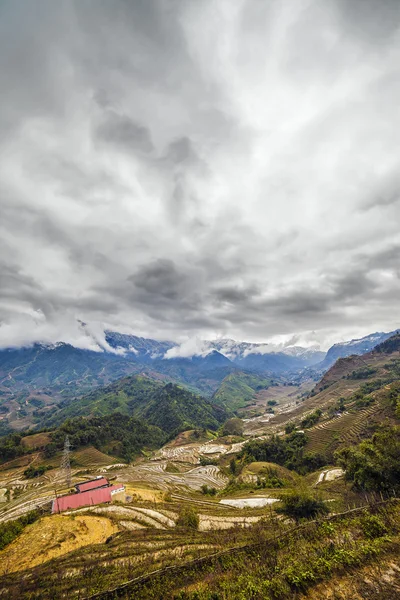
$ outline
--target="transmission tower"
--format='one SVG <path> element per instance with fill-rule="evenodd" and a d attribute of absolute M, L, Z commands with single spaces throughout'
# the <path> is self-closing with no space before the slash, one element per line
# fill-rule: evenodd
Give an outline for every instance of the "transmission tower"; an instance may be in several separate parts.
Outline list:
<path fill-rule="evenodd" d="M 61 468 L 65 477 L 66 486 L 71 487 L 71 477 L 70 454 L 70 444 L 68 434 L 65 438 L 64 449 L 61 464 Z"/>

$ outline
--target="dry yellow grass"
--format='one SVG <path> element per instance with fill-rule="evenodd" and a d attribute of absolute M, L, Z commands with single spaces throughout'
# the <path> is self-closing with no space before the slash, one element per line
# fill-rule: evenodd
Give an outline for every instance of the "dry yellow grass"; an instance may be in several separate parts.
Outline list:
<path fill-rule="evenodd" d="M 81 547 L 93 544 L 102 543 L 112 534 L 118 530 L 117 526 L 112 523 L 108 518 L 80 515 L 75 517 L 71 516 L 54 515 L 42 519 L 27 527 L 20 536 L 0 553 L 0 574 L 19 571 L 39 565 L 49 560 L 66 554 Z"/>
<path fill-rule="evenodd" d="M 136 500 L 156 502 L 163 502 L 165 493 L 161 490 L 157 490 L 142 488 L 136 486 L 132 486 L 128 484 L 124 484 L 126 489 L 125 491 L 125 495 L 131 496 Z"/>

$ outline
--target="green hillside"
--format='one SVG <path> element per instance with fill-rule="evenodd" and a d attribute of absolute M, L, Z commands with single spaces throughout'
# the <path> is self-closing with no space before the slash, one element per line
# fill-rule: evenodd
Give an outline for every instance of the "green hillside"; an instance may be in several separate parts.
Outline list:
<path fill-rule="evenodd" d="M 104 416 L 116 412 L 126 415 L 138 415 L 142 409 L 153 399 L 155 393 L 165 387 L 162 382 L 143 376 L 138 375 L 120 379 L 105 387 L 99 388 L 90 393 L 79 398 L 62 402 L 59 406 L 60 408 L 46 420 L 46 425 L 50 426 L 62 423 L 65 419 L 80 416 Z"/>
<path fill-rule="evenodd" d="M 166 441 L 167 435 L 159 428 L 138 419 L 117 413 L 104 417 L 95 417 L 87 418 L 79 417 L 65 421 L 62 425 L 47 434 L 44 440 L 38 441 L 38 434 L 12 434 L 0 440 L 0 461 L 5 461 L 34 453 L 39 450 L 44 453 L 43 457 L 51 459 L 58 452 L 63 449 L 66 435 L 68 434 L 71 446 L 74 450 L 91 445 L 101 451 L 129 460 L 138 455 L 144 449 L 154 449 L 159 447 Z M 37 443 L 25 443 L 31 438 L 36 439 Z"/>
<path fill-rule="evenodd" d="M 157 390 L 149 404 L 145 409 L 140 409 L 134 412 L 148 422 L 159 427 L 168 433 L 177 433 L 182 430 L 200 428 L 215 430 L 228 417 L 228 413 L 224 408 L 216 406 L 207 400 L 197 395 L 190 392 L 184 388 L 170 383 L 164 386 L 161 390 Z"/>
<path fill-rule="evenodd" d="M 242 372 L 235 372 L 226 376 L 223 380 L 220 386 L 213 396 L 213 402 L 226 408 L 233 411 L 243 408 L 248 404 L 259 390 L 268 388 L 271 384 L 271 380 L 255 374 Z"/>
<path fill-rule="evenodd" d="M 104 416 L 116 413 L 142 419 L 151 424 L 156 425 L 169 434 L 178 432 L 185 429 L 204 428 L 215 430 L 229 415 L 225 409 L 215 405 L 203 397 L 193 393 L 183 387 L 170 383 L 166 384 L 143 376 L 130 376 L 117 381 L 104 388 L 100 388 L 84 396 L 60 405 L 60 409 L 47 419 L 46 426 L 57 426 L 67 419 L 80 416 Z"/>

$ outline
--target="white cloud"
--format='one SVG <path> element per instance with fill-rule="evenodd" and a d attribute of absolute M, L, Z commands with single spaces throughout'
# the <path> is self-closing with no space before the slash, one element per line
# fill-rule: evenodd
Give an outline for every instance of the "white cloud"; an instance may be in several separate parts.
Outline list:
<path fill-rule="evenodd" d="M 212 350 L 209 345 L 209 343 L 196 337 L 187 340 L 183 342 L 178 346 L 176 346 L 168 350 L 167 351 L 164 356 L 165 359 L 180 358 L 190 358 L 194 356 L 205 356 L 211 352 Z"/>
<path fill-rule="evenodd" d="M 159 339 L 229 337 L 264 342 L 297 334 L 299 341 L 322 344 L 398 327 L 397 308 L 400 291 L 400 199 L 398 150 L 400 137 L 398 66 L 400 58 L 399 2 L 316 2 L 190 1 L 166 7 L 165 2 L 116 2 L 118 7 L 95 3 L 58 3 L 44 0 L 39 11 L 28 1 L 19 2 L 2 2 L 0 25 L 0 84 L 2 88 L 0 194 L 0 346 L 41 341 L 72 341 L 82 347 L 107 348 L 100 325 L 92 339 L 82 334 L 76 319 Z"/>

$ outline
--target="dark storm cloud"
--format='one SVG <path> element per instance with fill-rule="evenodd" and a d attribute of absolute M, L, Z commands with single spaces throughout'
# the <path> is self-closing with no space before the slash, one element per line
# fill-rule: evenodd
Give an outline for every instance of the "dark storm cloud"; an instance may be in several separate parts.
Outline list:
<path fill-rule="evenodd" d="M 176 300 L 179 294 L 186 291 L 185 286 L 186 279 L 184 275 L 178 272 L 173 261 L 166 259 L 159 259 L 138 269 L 137 273 L 127 278 L 133 283 L 135 287 L 143 291 L 150 296 L 157 298 L 165 298 L 169 300 Z"/>
<path fill-rule="evenodd" d="M 78 323 L 80 318 L 95 329 L 98 340 L 104 325 L 142 334 L 172 338 L 219 335 L 263 341 L 272 337 L 297 335 L 299 340 L 325 343 L 382 329 L 395 329 L 400 288 L 399 265 L 400 181 L 398 175 L 399 121 L 400 3 L 387 0 L 261 2 L 250 0 L 155 1 L 10 2 L 0 6 L 0 84 L 2 88 L 0 188 L 0 248 L 1 254 L 0 345 L 64 339 L 88 347 L 93 343 Z"/>

